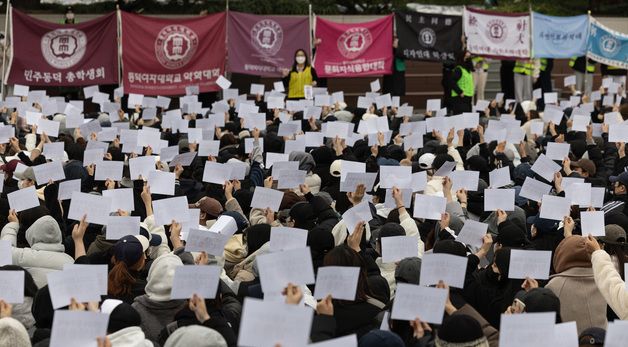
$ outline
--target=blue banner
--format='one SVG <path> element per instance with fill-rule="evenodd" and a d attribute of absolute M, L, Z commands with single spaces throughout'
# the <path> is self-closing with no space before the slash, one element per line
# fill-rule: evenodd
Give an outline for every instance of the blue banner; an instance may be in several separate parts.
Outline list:
<path fill-rule="evenodd" d="M 617 32 L 604 26 L 594 19 L 591 19 L 591 25 L 587 48 L 587 56 L 593 60 L 608 65 L 628 69 L 628 35 Z"/>
<path fill-rule="evenodd" d="M 588 16 L 584 15 L 568 17 L 561 17 L 549 16 L 534 12 L 532 12 L 533 18 L 532 24 L 533 32 L 532 43 L 533 41 L 533 57 L 538 58 L 570 58 L 576 56 L 583 56 L 586 52 L 589 23 Z"/>

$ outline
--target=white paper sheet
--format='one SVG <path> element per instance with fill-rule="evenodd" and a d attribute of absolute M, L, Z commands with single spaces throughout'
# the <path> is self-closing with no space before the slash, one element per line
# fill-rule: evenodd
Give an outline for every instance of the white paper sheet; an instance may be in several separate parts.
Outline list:
<path fill-rule="evenodd" d="M 15 209 L 17 213 L 18 212 L 32 208 L 40 205 L 35 186 L 30 186 L 30 187 L 19 189 L 11 193 L 7 194 L 9 205 L 11 209 Z"/>
<path fill-rule="evenodd" d="M 32 167 L 38 185 L 46 184 L 49 180 L 56 181 L 63 180 L 65 179 L 65 175 L 61 161 L 54 161 L 46 163 L 37 165 Z"/>
<path fill-rule="evenodd" d="M 310 330 L 314 311 L 306 306 L 289 305 L 282 302 L 272 301 L 266 301 L 250 298 L 245 298 L 243 305 L 242 318 L 240 324 L 238 343 L 239 346 L 274 346 L 278 344 L 282 346 L 306 346 L 309 340 Z"/>
<path fill-rule="evenodd" d="M 73 180 L 65 181 L 59 183 L 59 188 L 58 199 L 61 200 L 66 200 L 71 198 L 73 192 L 77 191 L 77 192 L 81 190 L 81 180 L 79 179 L 75 179 Z"/>
<path fill-rule="evenodd" d="M 353 233 L 355 228 L 358 224 L 360 222 L 368 223 L 373 217 L 369 205 L 368 201 L 362 201 L 362 202 L 354 206 L 349 209 L 342 215 L 342 219 L 344 222 L 350 235 Z"/>
<path fill-rule="evenodd" d="M 566 143 L 548 142 L 546 149 L 546 154 L 547 158 L 554 160 L 562 161 L 569 155 L 570 147 L 570 143 Z"/>
<path fill-rule="evenodd" d="M 509 315 L 505 314 L 501 315 L 499 342 L 499 347 L 523 347 L 548 345 L 553 341 L 555 325 L 555 312 L 544 312 L 542 313 L 536 313 L 514 314 Z"/>
<path fill-rule="evenodd" d="M 522 250 L 512 249 L 511 252 L 510 262 L 508 274 L 509 278 L 514 279 L 524 279 L 528 277 L 539 280 L 548 279 L 551 265 L 551 251 Z"/>
<path fill-rule="evenodd" d="M 418 257 L 418 240 L 417 236 L 390 236 L 381 238 L 382 262 L 385 263 L 392 263 L 410 257 Z"/>
<path fill-rule="evenodd" d="M 211 231 L 230 236 L 234 235 L 238 229 L 236 221 L 234 218 L 228 215 L 221 215 L 209 229 Z"/>
<path fill-rule="evenodd" d="M 569 322 L 555 324 L 554 329 L 554 337 L 553 342 L 550 346 L 557 347 L 578 347 L 579 343 L 577 325 L 575 321 L 571 321 Z"/>
<path fill-rule="evenodd" d="M 484 189 L 484 211 L 494 211 L 498 209 L 505 211 L 514 211 L 515 189 Z"/>
<path fill-rule="evenodd" d="M 205 299 L 213 299 L 216 295 L 220 279 L 221 267 L 213 265 L 185 265 L 176 267 L 174 271 L 174 276 L 172 289 L 170 297 L 171 300 L 180 299 L 190 299 L 195 294 Z"/>
<path fill-rule="evenodd" d="M 531 169 L 540 176 L 549 182 L 552 182 L 554 174 L 560 170 L 561 170 L 561 166 L 557 164 L 545 155 L 542 154 L 537 157 L 537 159 L 532 166 Z"/>
<path fill-rule="evenodd" d="M 189 220 L 188 209 L 188 204 L 187 197 L 183 196 L 175 197 L 153 201 L 153 207 L 156 225 L 170 225 L 173 219 L 178 222 L 185 222 Z"/>
<path fill-rule="evenodd" d="M 251 203 L 251 208 L 259 208 L 264 209 L 269 208 L 273 211 L 278 212 L 281 202 L 283 198 L 284 192 L 268 188 L 260 187 L 256 187 L 254 191 L 253 197 Z"/>
<path fill-rule="evenodd" d="M 226 244 L 231 236 L 222 234 L 216 232 L 198 229 L 190 229 L 187 237 L 185 250 L 189 252 L 198 252 L 205 251 L 207 254 L 222 257 L 224 252 L 224 248 Z"/>
<path fill-rule="evenodd" d="M 100 290 L 97 272 L 74 271 L 68 270 L 66 271 L 55 271 L 47 273 L 47 282 L 49 287 L 52 304 L 54 309 L 70 305 L 71 298 L 75 298 L 79 302 L 100 301 Z"/>
<path fill-rule="evenodd" d="M 552 186 L 539 181 L 534 179 L 530 177 L 526 177 L 523 185 L 519 193 L 519 196 L 529 199 L 534 201 L 541 202 L 543 195 L 547 195 L 551 190 Z"/>
<path fill-rule="evenodd" d="M 12 263 L 12 246 L 10 241 L 8 240 L 0 240 L 0 266 L 9 265 L 13 264 Z"/>
<path fill-rule="evenodd" d="M 449 175 L 452 181 L 452 191 L 457 191 L 460 189 L 464 189 L 468 191 L 477 191 L 478 187 L 479 179 L 479 171 L 463 170 L 454 170 Z"/>
<path fill-rule="evenodd" d="M 297 249 L 302 249 L 306 247 L 307 238 L 308 234 L 308 230 L 304 229 L 287 227 L 272 227 L 270 237 L 270 252 L 276 252 L 284 250 Z"/>
<path fill-rule="evenodd" d="M 423 255 L 421 266 L 420 285 L 427 286 L 438 284 L 440 280 L 444 281 L 449 287 L 463 288 L 466 272 L 468 259 L 465 257 L 442 253 L 427 253 Z"/>
<path fill-rule="evenodd" d="M 6 303 L 13 304 L 22 304 L 24 301 L 24 291 L 25 271 L 19 270 L 15 271 L 3 270 L 0 273 L 0 299 Z M 9 255 L 11 255 L 11 251 L 9 248 Z"/>
<path fill-rule="evenodd" d="M 119 188 L 115 189 L 111 189 L 102 191 L 102 196 L 111 199 L 110 212 L 116 212 L 118 209 L 129 212 L 134 211 L 134 196 L 132 188 Z"/>
<path fill-rule="evenodd" d="M 80 221 L 85 214 L 87 222 L 102 225 L 106 225 L 111 210 L 112 200 L 111 198 L 86 193 L 76 192 L 75 190 L 72 194 L 68 216 L 69 219 Z"/>
<path fill-rule="evenodd" d="M 434 220 L 440 220 L 442 216 L 446 209 L 446 205 L 447 201 L 444 197 L 437 196 L 433 196 L 421 194 L 415 194 L 413 217 L 418 218 L 422 218 Z"/>
<path fill-rule="evenodd" d="M 296 285 L 310 284 L 315 282 L 311 255 L 309 247 L 306 248 L 289 250 L 259 255 L 257 258 L 257 262 L 262 291 L 269 292 L 281 291 L 289 283 Z"/>
<path fill-rule="evenodd" d="M 314 296 L 315 299 L 322 299 L 329 295 L 331 295 L 333 299 L 342 300 L 347 300 L 352 301 L 356 299 L 356 293 L 360 269 L 359 267 L 337 266 L 326 266 L 318 268 Z"/>
<path fill-rule="evenodd" d="M 346 176 L 344 180 L 340 182 L 340 192 L 354 192 L 358 185 L 362 184 L 366 186 L 366 191 L 371 191 L 373 187 L 375 181 L 377 177 L 377 173 L 367 173 L 349 172 Z"/>
<path fill-rule="evenodd" d="M 137 156 L 139 157 L 129 159 L 129 163 L 130 177 L 133 180 L 139 179 L 140 175 L 144 179 L 148 179 L 149 173 L 156 170 L 155 165 L 155 156 Z"/>
<path fill-rule="evenodd" d="M 107 295 L 108 285 L 108 266 L 105 264 L 79 264 L 67 263 L 63 265 L 63 271 L 71 271 L 76 272 L 75 276 L 81 276 L 81 273 L 85 273 L 87 277 L 88 276 L 94 276 L 91 274 L 95 274 L 97 279 L 97 285 L 99 289 L 99 293 L 102 295 Z"/>
<path fill-rule="evenodd" d="M 562 221 L 565 216 L 569 215 L 571 207 L 571 202 L 569 199 L 562 197 L 550 195 L 544 195 L 541 202 L 540 217 L 553 220 Z"/>
<path fill-rule="evenodd" d="M 107 220 L 106 237 L 107 240 L 117 240 L 127 235 L 139 235 L 140 229 L 140 216 L 109 216 Z"/>
<path fill-rule="evenodd" d="M 603 211 L 580 211 L 582 236 L 586 236 L 590 234 L 593 236 L 605 236 L 605 220 Z"/>
<path fill-rule="evenodd" d="M 106 336 L 109 318 L 109 314 L 104 314 L 100 312 L 57 310 L 54 315 L 50 340 L 50 347 L 97 347 L 97 338 Z"/>
<path fill-rule="evenodd" d="M 502 168 L 496 169 L 490 172 L 489 173 L 490 188 L 498 188 L 502 187 L 511 183 L 510 171 L 510 167 L 504 167 Z"/>
<path fill-rule="evenodd" d="M 115 181 L 119 181 L 122 180 L 123 172 L 124 162 L 120 161 L 115 161 L 103 160 L 96 165 L 94 179 L 96 181 L 104 181 L 108 179 L 111 179 Z"/>
<path fill-rule="evenodd" d="M 424 322 L 436 324 L 441 324 L 444 314 L 444 308 L 448 293 L 446 289 L 435 288 L 403 283 L 398 283 L 391 314 L 391 318 L 401 320 L 412 320 L 419 318 Z"/>
<path fill-rule="evenodd" d="M 470 219 L 466 219 L 464 223 L 463 227 L 460 232 L 456 238 L 456 241 L 463 243 L 472 247 L 481 247 L 483 243 L 483 238 L 486 234 L 488 228 L 488 224 L 479 222 Z"/>

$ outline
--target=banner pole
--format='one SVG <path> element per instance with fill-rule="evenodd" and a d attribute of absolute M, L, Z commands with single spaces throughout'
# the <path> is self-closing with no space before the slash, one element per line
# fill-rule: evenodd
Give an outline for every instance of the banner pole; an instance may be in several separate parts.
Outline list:
<path fill-rule="evenodd" d="M 225 5 L 225 17 L 226 15 L 225 22 L 226 20 L 225 29 L 225 48 L 226 53 L 225 66 L 223 67 L 224 71 L 224 76 L 230 80 L 231 78 L 231 72 L 227 72 L 227 66 L 229 66 L 229 50 L 228 45 L 229 39 L 228 41 L 229 33 L 229 0 L 226 0 Z M 222 93 L 224 99 L 224 90 Z"/>
<path fill-rule="evenodd" d="M 586 53 L 584 57 L 585 59 L 585 69 L 584 78 L 583 89 L 581 99 L 583 95 L 584 96 L 586 90 L 588 73 L 588 56 Z M 589 24 L 591 21 L 591 11 L 590 8 L 587 12 L 587 15 L 589 19 Z M 593 91 L 593 77 L 595 76 L 592 76 L 591 87 Z"/>
<path fill-rule="evenodd" d="M 5 16 L 5 26 L 4 30 L 5 38 L 5 43 L 3 48 L 2 65 L 2 82 L 0 86 L 0 96 L 4 99 L 5 75 L 6 56 L 7 46 L 9 42 L 8 24 L 10 19 L 9 14 L 11 5 L 11 1 L 7 1 L 6 11 Z"/>
<path fill-rule="evenodd" d="M 309 30 L 310 50 L 310 60 L 314 59 L 313 58 L 313 51 L 314 47 L 313 42 L 313 38 L 314 32 L 313 34 L 312 15 L 312 5 L 310 1 L 308 4 L 308 14 Z"/>
<path fill-rule="evenodd" d="M 122 76 L 122 34 L 121 11 L 118 7 L 118 9 L 116 9 L 117 25 L 117 29 L 118 55 L 118 87 L 121 87 L 123 85 Z"/>

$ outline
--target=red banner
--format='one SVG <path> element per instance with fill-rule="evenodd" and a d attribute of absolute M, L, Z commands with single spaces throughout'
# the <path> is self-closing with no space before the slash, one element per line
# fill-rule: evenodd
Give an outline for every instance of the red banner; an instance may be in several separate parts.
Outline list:
<path fill-rule="evenodd" d="M 226 32 L 226 14 L 222 13 L 188 19 L 168 19 L 148 17 L 122 12 L 122 45 L 123 79 L 125 93 L 133 93 L 147 95 L 185 95 L 185 87 L 195 85 L 199 87 L 200 92 L 215 91 L 220 89 L 215 83 L 218 77 L 224 73 L 226 54 L 225 36 Z"/>
<path fill-rule="evenodd" d="M 7 83 L 35 86 L 73 86 L 103 84 L 116 84 L 118 79 L 117 22 L 115 13 L 82 23 L 74 25 L 50 23 L 33 18 L 15 9 L 11 9 L 12 37 L 12 57 L 8 72 Z"/>
<path fill-rule="evenodd" d="M 393 35 L 393 15 L 384 18 L 364 23 L 337 23 L 316 17 L 316 24 L 315 37 L 322 40 L 317 49 L 314 64 L 318 75 L 322 77 L 356 77 L 388 74 L 392 73 L 393 53 L 392 41 Z"/>

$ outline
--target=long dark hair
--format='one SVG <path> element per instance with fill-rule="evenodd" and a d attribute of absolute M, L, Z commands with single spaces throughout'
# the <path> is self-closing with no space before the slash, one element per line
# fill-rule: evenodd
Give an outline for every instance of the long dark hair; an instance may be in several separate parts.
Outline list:
<path fill-rule="evenodd" d="M 305 56 L 304 68 L 310 66 L 309 58 L 307 52 L 303 49 L 300 48 L 295 51 L 293 61 L 292 70 L 290 71 L 297 71 L 297 68 L 296 57 L 299 52 L 302 52 Z"/>
<path fill-rule="evenodd" d="M 342 244 L 333 248 L 324 256 L 323 266 L 339 266 L 360 267 L 360 272 L 357 286 L 355 302 L 362 302 L 367 300 L 367 296 L 372 296 L 368 283 L 367 278 L 366 265 L 361 257 L 357 252 L 346 245 Z"/>

